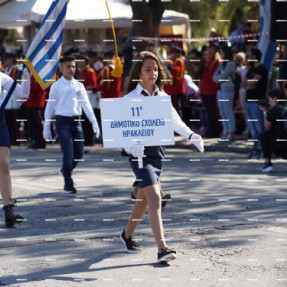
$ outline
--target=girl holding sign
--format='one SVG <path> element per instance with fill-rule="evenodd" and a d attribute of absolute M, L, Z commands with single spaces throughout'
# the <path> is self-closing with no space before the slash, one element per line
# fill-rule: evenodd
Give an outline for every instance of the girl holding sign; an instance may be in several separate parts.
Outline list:
<path fill-rule="evenodd" d="M 138 181 L 138 185 L 139 189 L 137 195 L 137 200 L 133 208 L 131 216 L 125 229 L 121 234 L 120 239 L 126 247 L 128 253 L 136 253 L 140 252 L 139 246 L 133 237 L 134 232 L 139 222 L 145 214 L 147 207 L 149 207 L 149 220 L 158 249 L 158 263 L 165 263 L 176 258 L 176 252 L 166 246 L 161 215 L 161 197 L 159 181 L 163 161 L 165 153 L 164 146 L 151 146 L 145 147 L 141 145 L 137 145 L 133 147 L 124 149 L 130 154 L 129 162 Z M 139 53 L 135 60 L 128 82 L 125 97 L 129 97 L 133 98 L 147 96 L 168 96 L 162 90 L 165 78 L 163 69 L 159 59 L 154 54 L 147 51 L 144 51 Z M 202 153 L 204 150 L 201 136 L 191 131 L 182 121 L 172 106 L 172 116 L 174 131 L 183 136 L 196 146 Z M 138 168 L 138 157 L 143 157 L 143 168 Z"/>

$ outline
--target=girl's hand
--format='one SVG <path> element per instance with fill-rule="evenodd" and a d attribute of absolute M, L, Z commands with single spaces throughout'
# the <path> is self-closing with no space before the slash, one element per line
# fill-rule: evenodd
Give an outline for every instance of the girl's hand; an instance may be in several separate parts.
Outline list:
<path fill-rule="evenodd" d="M 195 145 L 197 149 L 201 152 L 204 152 L 204 144 L 201 136 L 195 133 L 193 133 L 190 139 L 190 142 L 194 145 Z"/>
<path fill-rule="evenodd" d="M 144 149 L 145 149 L 143 145 L 141 144 L 136 144 L 133 148 L 132 146 L 130 153 L 135 157 L 147 157 L 144 154 Z"/>

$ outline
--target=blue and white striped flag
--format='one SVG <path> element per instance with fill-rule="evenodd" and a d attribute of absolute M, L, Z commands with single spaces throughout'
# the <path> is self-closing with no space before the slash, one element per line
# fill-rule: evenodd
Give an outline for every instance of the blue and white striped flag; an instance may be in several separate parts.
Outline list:
<path fill-rule="evenodd" d="M 44 90 L 46 88 L 56 80 L 56 73 L 59 63 L 59 58 L 61 53 L 61 49 L 63 37 L 65 22 L 68 0 L 53 0 L 53 1 L 45 17 L 42 22 L 36 35 L 30 46 L 25 59 L 24 62 L 37 81 Z"/>
<path fill-rule="evenodd" d="M 271 15 L 271 0 L 261 0 L 260 3 L 260 33 L 263 33 L 260 37 L 258 44 L 258 48 L 262 53 L 262 55 L 261 64 L 262 62 L 270 73 L 272 67 L 273 61 L 275 55 L 276 47 L 276 42 L 270 40 Z M 269 33 L 264 33 L 267 32 Z"/>

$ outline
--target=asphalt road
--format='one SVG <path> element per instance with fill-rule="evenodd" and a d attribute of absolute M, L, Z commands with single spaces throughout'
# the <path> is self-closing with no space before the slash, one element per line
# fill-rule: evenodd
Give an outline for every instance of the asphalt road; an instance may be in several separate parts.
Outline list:
<path fill-rule="evenodd" d="M 73 176 L 78 190 L 77 195 L 66 195 L 62 194 L 63 180 L 57 170 L 61 165 L 61 153 L 58 145 L 49 146 L 44 150 L 31 150 L 24 146 L 12 148 L 11 171 L 13 181 L 14 195 L 18 200 L 17 211 L 25 216 L 26 220 L 21 226 L 11 229 L 5 229 L 3 214 L 0 218 L 0 286 L 58 286 L 193 286 L 276 286 L 287 287 L 287 193 L 286 162 L 278 160 L 274 162 L 275 172 L 268 174 L 261 173 L 262 159 L 247 160 L 246 154 L 250 147 L 242 140 L 229 145 L 212 140 L 206 142 L 206 152 L 201 154 L 186 144 L 179 136 L 176 145 L 167 149 L 164 171 L 161 178 L 163 190 L 171 194 L 172 199 L 163 211 L 163 218 L 166 238 L 169 245 L 177 251 L 177 259 L 168 265 L 156 264 L 157 249 L 149 226 L 147 213 L 139 225 L 135 235 L 141 246 L 141 253 L 135 255 L 127 254 L 122 244 L 118 239 L 127 222 L 134 202 L 130 198 L 131 185 L 134 179 L 126 157 L 122 157 L 119 151 L 114 149 L 103 149 L 99 144 L 86 148 L 88 152 L 75 171 Z"/>

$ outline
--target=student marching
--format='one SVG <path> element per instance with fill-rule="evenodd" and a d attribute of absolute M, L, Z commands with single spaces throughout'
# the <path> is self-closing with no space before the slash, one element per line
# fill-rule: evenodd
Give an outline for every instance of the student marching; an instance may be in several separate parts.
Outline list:
<path fill-rule="evenodd" d="M 154 237 L 158 250 L 157 256 L 160 263 L 164 263 L 176 259 L 176 251 L 168 247 L 165 240 L 161 214 L 161 189 L 159 181 L 165 152 L 164 146 L 151 146 L 145 147 L 142 145 L 137 145 L 131 148 L 126 148 L 126 152 L 130 154 L 129 161 L 137 180 L 137 200 L 134 206 L 128 223 L 121 235 L 120 239 L 126 247 L 128 253 L 136 253 L 140 252 L 139 244 L 135 240 L 133 236 L 137 226 L 149 207 L 149 220 Z M 130 75 L 127 81 L 125 96 L 131 98 L 149 96 L 169 96 L 162 90 L 165 77 L 162 66 L 159 59 L 152 53 L 147 51 L 143 51 L 138 54 Z M 196 146 L 202 152 L 204 151 L 202 137 L 190 130 L 182 121 L 174 108 L 172 106 L 172 118 L 174 131 L 183 136 Z M 138 163 L 138 157 L 143 157 L 143 168 L 139 168 Z"/>

